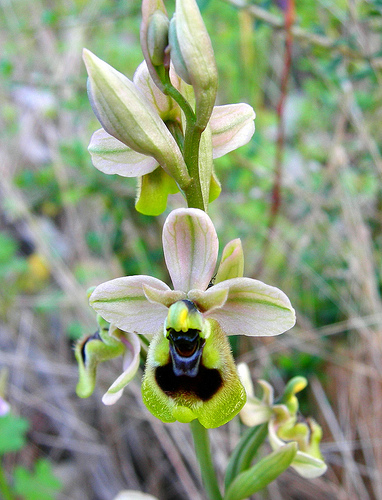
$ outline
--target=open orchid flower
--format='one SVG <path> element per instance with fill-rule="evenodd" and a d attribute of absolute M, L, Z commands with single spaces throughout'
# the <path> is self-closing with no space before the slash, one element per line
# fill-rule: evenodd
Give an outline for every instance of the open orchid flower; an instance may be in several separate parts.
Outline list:
<path fill-rule="evenodd" d="M 79 381 L 76 390 L 78 396 L 85 398 L 90 396 L 94 390 L 96 381 L 96 374 L 99 363 L 123 355 L 123 372 L 115 381 L 104 395 L 102 400 L 105 405 L 110 405 L 115 403 L 122 395 L 124 387 L 130 382 L 135 375 L 139 366 L 141 345 L 138 337 L 136 334 L 125 332 L 112 325 L 108 325 L 102 318 L 98 317 L 99 329 L 94 335 L 88 336 L 77 342 L 75 350 L 75 356 L 78 363 L 79 371 Z"/>
<path fill-rule="evenodd" d="M 239 375 L 247 394 L 247 402 L 241 410 L 240 417 L 244 424 L 251 427 L 268 422 L 268 434 L 271 447 L 276 451 L 291 442 L 297 442 L 298 450 L 290 466 L 303 477 L 308 478 L 318 477 L 325 473 L 327 468 L 320 451 L 319 444 L 322 437 L 322 431 L 320 427 L 312 418 L 304 419 L 297 414 L 299 405 L 295 394 L 306 387 L 308 381 L 303 377 L 295 377 L 289 381 L 279 403 L 275 403 L 273 387 L 267 382 L 263 380 L 257 381 L 264 391 L 261 400 L 254 395 L 254 390 L 247 364 L 239 363 L 238 368 Z"/>
<path fill-rule="evenodd" d="M 143 399 L 151 412 L 166 423 L 176 420 L 188 422 L 196 418 L 206 427 L 215 427 L 227 422 L 240 410 L 245 401 L 245 393 L 236 372 L 226 335 L 266 336 L 279 334 L 291 328 L 295 322 L 295 314 L 288 298 L 281 290 L 253 279 L 242 277 L 243 257 L 240 240 L 234 240 L 225 247 L 214 286 L 210 286 L 215 270 L 218 254 L 218 240 L 214 226 L 206 213 L 197 209 L 176 209 L 167 217 L 163 231 L 163 244 L 165 260 L 174 288 L 170 289 L 165 283 L 153 277 L 140 275 L 114 279 L 97 286 L 90 297 L 90 303 L 99 315 L 122 331 L 154 336 L 150 344 L 145 374 L 142 387 Z"/>
<path fill-rule="evenodd" d="M 149 212 L 155 207 L 155 216 L 164 211 L 167 201 L 167 195 L 178 191 L 175 173 L 158 160 L 158 155 L 150 155 L 149 151 L 142 153 L 132 142 L 122 141 L 104 130 L 109 129 L 106 123 L 105 128 L 99 129 L 93 134 L 88 148 L 92 158 L 93 165 L 102 172 L 108 174 L 116 174 L 126 177 L 140 177 L 140 189 L 137 201 L 137 209 L 144 212 L 148 196 L 145 196 L 145 203 L 139 201 L 143 186 L 151 186 L 150 197 L 151 201 Z M 209 123 L 211 131 L 213 158 L 218 158 L 235 149 L 247 143 L 251 138 L 255 129 L 254 123 L 255 113 L 250 105 L 244 103 L 227 105 L 214 106 Z M 175 134 L 182 135 L 182 122 L 180 108 L 174 100 L 161 92 L 150 76 L 145 60 L 140 65 L 135 72 L 132 83 L 140 94 L 141 100 L 145 99 L 153 113 Z M 179 90 L 184 84 L 172 68 L 171 73 L 172 84 Z M 157 169 L 160 165 L 166 169 Z M 175 142 L 174 149 L 179 149 Z"/>

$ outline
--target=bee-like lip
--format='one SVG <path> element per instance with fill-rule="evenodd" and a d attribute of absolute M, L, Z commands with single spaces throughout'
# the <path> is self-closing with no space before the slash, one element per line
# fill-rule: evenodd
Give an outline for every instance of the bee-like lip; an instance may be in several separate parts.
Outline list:
<path fill-rule="evenodd" d="M 198 373 L 201 358 L 205 341 L 205 340 L 200 337 L 200 332 L 197 330 L 189 330 L 186 332 L 178 332 L 172 329 L 168 329 L 168 337 L 173 370 L 175 376 L 181 376 L 196 377 Z"/>

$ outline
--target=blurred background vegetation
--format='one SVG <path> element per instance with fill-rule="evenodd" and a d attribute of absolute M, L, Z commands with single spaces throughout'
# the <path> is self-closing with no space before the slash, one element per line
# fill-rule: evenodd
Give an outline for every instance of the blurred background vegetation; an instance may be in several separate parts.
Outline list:
<path fill-rule="evenodd" d="M 234 338 L 233 349 L 238 360 L 248 362 L 254 377 L 268 379 L 280 393 L 288 377 L 306 375 L 310 384 L 303 394 L 302 412 L 313 417 L 324 427 L 323 452 L 330 469 L 324 477 L 309 482 L 288 471 L 258 500 L 382 499 L 382 302 L 381 297 L 382 231 L 382 125 L 382 0 L 307 0 L 296 4 L 291 64 L 286 60 L 284 18 L 287 1 L 199 0 L 212 39 L 220 75 L 219 104 L 244 101 L 256 108 L 256 132 L 250 144 L 216 161 L 216 170 L 224 188 L 220 198 L 211 205 L 210 214 L 218 230 L 221 247 L 236 236 L 242 238 L 246 259 L 245 274 L 281 288 L 287 293 L 297 311 L 297 325 L 288 333 L 272 339 Z M 101 395 L 121 371 L 121 359 L 101 367 L 97 389 L 87 401 L 75 396 L 77 373 L 73 353 L 73 341 L 96 330 L 95 318 L 87 305 L 86 289 L 107 279 L 128 274 L 150 274 L 168 281 L 161 246 L 161 230 L 165 215 L 158 218 L 144 217 L 134 210 L 136 180 L 104 175 L 92 166 L 87 148 L 91 134 L 99 127 L 86 97 L 86 73 L 80 56 L 84 46 L 131 78 L 142 57 L 139 42 L 140 0 L 1 0 L 0 5 L 0 332 L 0 364 L 8 378 L 5 394 L 13 413 L 0 424 L 0 454 L 7 478 L 22 499 L 111 500 L 121 489 L 141 489 L 163 500 L 204 499 L 187 425 L 164 425 L 148 414 L 141 401 L 138 378 L 129 387 L 124 397 L 113 407 L 102 406 Z M 214 458 L 220 475 L 241 431 L 238 419 L 211 433 Z M 168 211 L 185 203 L 175 195 L 169 201 Z M 174 1 L 165 2 L 172 13 Z"/>

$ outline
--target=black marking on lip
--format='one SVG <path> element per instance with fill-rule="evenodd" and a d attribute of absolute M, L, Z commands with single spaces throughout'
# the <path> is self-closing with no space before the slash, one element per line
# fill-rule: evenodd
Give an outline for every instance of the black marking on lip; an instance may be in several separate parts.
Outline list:
<path fill-rule="evenodd" d="M 187 395 L 193 396 L 205 402 L 211 399 L 218 391 L 222 387 L 223 381 L 220 372 L 216 369 L 210 369 L 200 365 L 196 376 L 192 377 L 185 375 L 176 376 L 171 362 L 163 366 L 160 366 L 155 369 L 155 379 L 161 390 L 171 397 Z"/>

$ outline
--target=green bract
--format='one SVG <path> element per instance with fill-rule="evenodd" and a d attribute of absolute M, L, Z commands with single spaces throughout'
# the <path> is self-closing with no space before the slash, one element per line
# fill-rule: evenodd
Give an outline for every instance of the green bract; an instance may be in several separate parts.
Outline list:
<path fill-rule="evenodd" d="M 153 277 L 140 275 L 115 279 L 97 286 L 90 298 L 90 303 L 99 315 L 119 329 L 136 334 L 154 335 L 150 346 L 143 386 L 143 399 L 150 410 L 164 421 L 189 421 L 197 417 L 206 428 L 221 425 L 234 416 L 244 404 L 245 396 L 234 366 L 226 335 L 277 335 L 292 327 L 295 322 L 295 315 L 289 300 L 281 290 L 253 279 L 241 277 L 243 257 L 239 240 L 235 240 L 228 245 L 223 253 L 224 259 L 217 275 L 229 277 L 214 285 L 209 286 L 215 271 L 218 253 L 218 240 L 214 226 L 206 213 L 197 209 L 176 209 L 167 217 L 163 231 L 163 245 L 166 264 L 174 287 L 173 291 L 163 282 Z M 207 394 L 200 392 L 203 385 L 211 387 Z"/>

